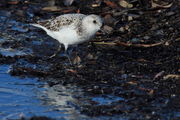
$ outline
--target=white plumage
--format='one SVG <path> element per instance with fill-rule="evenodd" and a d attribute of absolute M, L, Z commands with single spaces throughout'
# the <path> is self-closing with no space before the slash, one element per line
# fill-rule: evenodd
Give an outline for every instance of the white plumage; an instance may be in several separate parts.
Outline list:
<path fill-rule="evenodd" d="M 41 21 L 36 24 L 30 24 L 32 25 L 39 28 L 43 29 L 48 35 L 55 39 L 59 41 L 59 43 L 64 45 L 65 46 L 65 50 L 67 50 L 69 45 L 76 45 L 83 42 L 90 40 L 101 27 L 102 25 L 102 20 L 99 16 L 95 15 L 73 14 L 66 14 L 55 18 L 43 21 Z"/>

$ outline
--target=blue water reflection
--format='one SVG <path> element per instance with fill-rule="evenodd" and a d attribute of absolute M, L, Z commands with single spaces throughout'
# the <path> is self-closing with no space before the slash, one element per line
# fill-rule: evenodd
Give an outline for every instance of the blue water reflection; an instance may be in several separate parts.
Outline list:
<path fill-rule="evenodd" d="M 55 118 L 60 118 L 65 115 L 64 114 L 60 114 L 60 111 L 54 111 L 50 110 L 53 108 L 54 110 L 54 106 L 48 106 L 44 104 L 43 103 L 39 98 L 41 98 L 45 96 L 43 92 L 44 91 L 47 89 L 41 86 L 43 86 L 46 84 L 38 81 L 37 83 L 37 79 L 33 78 L 23 78 L 13 77 L 11 76 L 7 73 L 10 68 L 10 66 L 6 65 L 1 65 L 0 68 L 0 83 L 1 81 L 0 88 L 0 119 L 16 119 L 22 116 L 29 117 L 36 115 L 41 116 L 47 116 Z"/>

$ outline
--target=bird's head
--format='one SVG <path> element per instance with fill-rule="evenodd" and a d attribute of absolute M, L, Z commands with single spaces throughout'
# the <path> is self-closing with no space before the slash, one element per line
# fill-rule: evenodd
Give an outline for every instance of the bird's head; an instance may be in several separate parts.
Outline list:
<path fill-rule="evenodd" d="M 92 14 L 93 15 L 89 15 L 83 18 L 82 22 L 83 26 L 87 29 L 85 30 L 91 34 L 94 34 L 101 29 L 103 22 L 101 18 L 102 17 L 100 17 L 96 15 Z"/>

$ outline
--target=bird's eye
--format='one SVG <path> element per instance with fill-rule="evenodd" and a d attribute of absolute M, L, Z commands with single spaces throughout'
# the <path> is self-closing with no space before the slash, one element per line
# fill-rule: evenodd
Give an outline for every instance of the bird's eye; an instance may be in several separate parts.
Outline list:
<path fill-rule="evenodd" d="M 93 23 L 96 24 L 98 22 L 95 20 L 93 20 Z"/>

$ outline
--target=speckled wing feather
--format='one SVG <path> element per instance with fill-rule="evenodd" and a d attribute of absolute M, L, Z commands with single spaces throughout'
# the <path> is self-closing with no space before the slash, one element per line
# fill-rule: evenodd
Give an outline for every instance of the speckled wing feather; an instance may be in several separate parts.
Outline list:
<path fill-rule="evenodd" d="M 64 14 L 66 15 L 62 15 L 52 19 L 41 21 L 38 22 L 38 24 L 45 27 L 49 30 L 54 31 L 58 31 L 62 28 L 66 26 L 66 27 L 68 26 L 72 26 L 72 25 L 76 27 L 77 26 L 80 24 L 81 24 L 82 19 L 87 15 L 79 14 Z"/>

